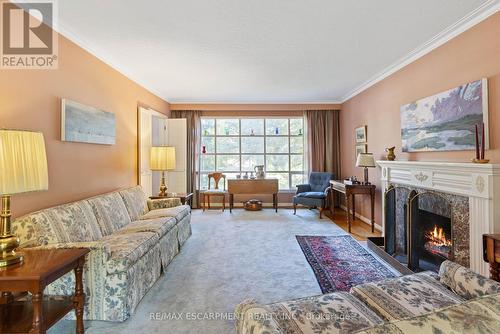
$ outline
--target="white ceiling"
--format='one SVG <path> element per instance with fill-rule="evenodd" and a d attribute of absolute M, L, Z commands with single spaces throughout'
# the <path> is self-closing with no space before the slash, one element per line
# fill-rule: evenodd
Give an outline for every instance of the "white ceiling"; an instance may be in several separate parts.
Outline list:
<path fill-rule="evenodd" d="M 424 0 L 412 1 L 390 0 L 197 0 L 84 0 L 59 0 L 59 31 L 129 77 L 171 103 L 188 102 L 276 103 L 313 102 L 323 103 L 341 101 L 365 87 L 385 71 L 394 71 L 401 62 L 417 57 L 425 44 L 435 40 L 435 36 L 455 25 L 470 21 L 479 16 L 497 0 Z"/>

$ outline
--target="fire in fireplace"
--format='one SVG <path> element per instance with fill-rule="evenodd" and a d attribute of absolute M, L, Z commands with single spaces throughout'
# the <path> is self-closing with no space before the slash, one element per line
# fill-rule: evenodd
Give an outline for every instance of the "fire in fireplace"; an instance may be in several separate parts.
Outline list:
<path fill-rule="evenodd" d="M 425 242 L 424 243 L 424 249 L 428 252 L 438 255 L 448 259 L 450 256 L 452 242 L 450 238 L 447 238 L 443 228 L 436 225 L 434 225 L 434 228 L 424 233 Z"/>

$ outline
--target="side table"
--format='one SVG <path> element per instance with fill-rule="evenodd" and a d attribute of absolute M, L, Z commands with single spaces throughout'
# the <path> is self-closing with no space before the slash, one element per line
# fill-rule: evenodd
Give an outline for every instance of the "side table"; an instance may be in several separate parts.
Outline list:
<path fill-rule="evenodd" d="M 496 281 L 500 282 L 500 234 L 483 234 L 483 257 L 484 261 L 489 263 L 490 267 L 490 278 Z"/>
<path fill-rule="evenodd" d="M 39 334 L 44 333 L 67 314 L 74 309 L 76 314 L 76 334 L 84 334 L 83 316 L 85 297 L 83 288 L 82 275 L 85 259 L 85 255 L 90 251 L 86 249 L 62 249 L 38 250 L 22 249 L 21 251 L 24 255 L 23 263 L 0 268 L 0 290 L 3 296 L 13 293 L 24 292 L 30 292 L 32 296 L 31 300 L 24 300 L 14 299 L 0 305 L 0 333 L 20 333 Z M 75 296 L 63 296 L 47 299 L 43 297 L 45 287 L 73 269 L 75 273 Z"/>
<path fill-rule="evenodd" d="M 174 193 L 168 193 L 167 196 L 150 196 L 149 198 L 153 200 L 155 199 L 172 198 L 178 198 L 180 199 L 182 204 L 185 205 L 187 204 L 188 205 L 192 207 L 192 203 L 193 193 L 178 193 L 172 194 Z"/>

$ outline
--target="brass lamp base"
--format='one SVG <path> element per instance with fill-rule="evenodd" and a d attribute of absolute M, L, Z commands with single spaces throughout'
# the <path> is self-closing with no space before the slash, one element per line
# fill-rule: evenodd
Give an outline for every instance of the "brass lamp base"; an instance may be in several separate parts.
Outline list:
<path fill-rule="evenodd" d="M 11 234 L 10 217 L 11 217 L 10 204 L 10 196 L 4 194 L 1 199 L 2 205 L 2 209 L 0 213 L 0 267 L 5 267 L 14 264 L 19 263 L 23 261 L 22 253 L 16 253 L 15 250 L 19 245 L 20 241 L 18 237 Z"/>
<path fill-rule="evenodd" d="M 22 253 L 17 253 L 14 251 L 9 252 L 11 253 L 2 254 L 0 257 L 0 268 L 2 267 L 6 267 L 14 264 L 21 263 L 22 263 L 23 259 L 23 257 Z"/>
<path fill-rule="evenodd" d="M 163 197 L 167 196 L 167 187 L 165 183 L 165 173 L 163 170 L 162 173 L 160 185 L 160 191 L 158 195 L 159 197 Z"/>

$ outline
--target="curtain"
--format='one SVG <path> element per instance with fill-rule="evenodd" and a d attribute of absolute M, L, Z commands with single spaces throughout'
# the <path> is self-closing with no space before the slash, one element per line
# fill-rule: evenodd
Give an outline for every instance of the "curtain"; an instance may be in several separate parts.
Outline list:
<path fill-rule="evenodd" d="M 340 139 L 339 110 L 309 110 L 304 112 L 304 116 L 306 127 L 307 145 L 306 149 L 307 155 L 307 165 L 309 171 L 328 172 L 333 172 L 338 180 L 341 176 L 340 165 Z"/>
<path fill-rule="evenodd" d="M 198 208 L 198 196 L 197 191 L 199 188 L 199 179 L 198 175 L 199 167 L 199 158 L 201 143 L 201 111 L 193 110 L 175 110 L 171 112 L 171 118 L 182 118 L 186 119 L 187 127 L 187 162 L 186 166 L 187 188 L 187 193 L 193 193 L 193 207 Z"/>

